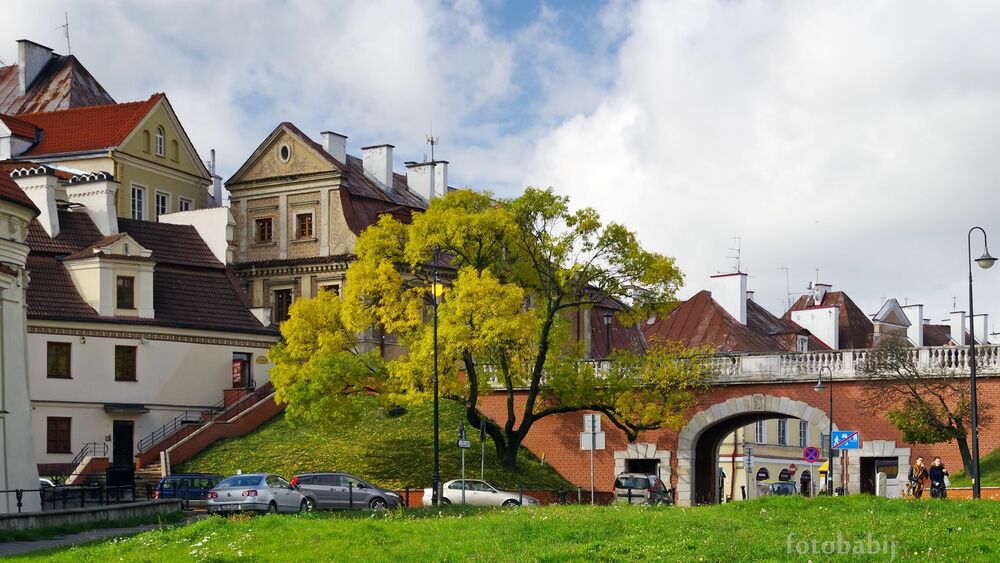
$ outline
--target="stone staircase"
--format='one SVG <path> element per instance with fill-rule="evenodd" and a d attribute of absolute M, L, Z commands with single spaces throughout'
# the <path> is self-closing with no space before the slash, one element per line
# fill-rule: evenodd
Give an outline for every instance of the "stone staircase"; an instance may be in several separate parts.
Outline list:
<path fill-rule="evenodd" d="M 146 485 L 149 484 L 154 492 L 163 472 L 161 462 L 156 462 L 135 471 L 135 480 L 136 494 L 138 498 L 145 498 L 146 492 Z"/>

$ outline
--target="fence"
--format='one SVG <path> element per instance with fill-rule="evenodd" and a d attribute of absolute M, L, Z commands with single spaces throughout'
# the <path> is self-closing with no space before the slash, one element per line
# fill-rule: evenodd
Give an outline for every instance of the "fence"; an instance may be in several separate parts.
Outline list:
<path fill-rule="evenodd" d="M 572 504 L 590 504 L 590 491 L 579 487 L 572 489 L 525 489 L 519 487 L 516 491 L 520 497 L 519 502 L 523 505 L 523 497 L 532 497 L 541 505 Z M 396 492 L 402 497 L 405 508 L 414 508 L 423 506 L 423 500 L 425 488 L 413 488 L 407 487 Z M 614 492 L 594 491 L 595 505 L 609 505 L 616 501 Z M 646 501 L 643 495 L 644 490 L 636 489 L 633 495 L 631 490 L 618 500 L 622 502 L 638 503 Z M 672 504 L 675 497 L 675 491 L 671 488 L 668 493 L 668 504 Z"/>
<path fill-rule="evenodd" d="M 96 485 L 65 485 L 53 487 L 44 487 L 37 489 L 17 489 L 0 491 L 7 499 L 12 494 L 16 499 L 17 513 L 21 512 L 25 500 L 33 495 L 38 496 L 42 510 L 63 510 L 71 508 L 85 508 L 89 506 L 103 506 L 115 504 L 123 504 L 153 499 L 152 486 L 147 486 L 145 491 L 145 498 L 137 498 L 135 485 L 108 486 L 101 484 Z"/>

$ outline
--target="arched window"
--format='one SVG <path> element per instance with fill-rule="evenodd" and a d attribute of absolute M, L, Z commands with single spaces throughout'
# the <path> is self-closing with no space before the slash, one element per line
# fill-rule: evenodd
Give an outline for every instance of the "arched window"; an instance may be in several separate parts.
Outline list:
<path fill-rule="evenodd" d="M 143 151 L 149 154 L 151 147 L 151 138 L 150 133 L 147 128 L 147 130 L 143 130 Z"/>
<path fill-rule="evenodd" d="M 177 140 L 171 140 L 171 159 L 175 162 L 177 162 L 179 158 L 179 145 Z"/>
<path fill-rule="evenodd" d="M 165 138 L 164 129 L 160 126 L 156 127 L 155 140 L 155 154 L 158 156 L 163 157 L 165 148 Z"/>
<path fill-rule="evenodd" d="M 761 467 L 758 471 L 756 475 L 756 481 L 765 481 L 770 478 L 769 472 L 767 468 Z"/>

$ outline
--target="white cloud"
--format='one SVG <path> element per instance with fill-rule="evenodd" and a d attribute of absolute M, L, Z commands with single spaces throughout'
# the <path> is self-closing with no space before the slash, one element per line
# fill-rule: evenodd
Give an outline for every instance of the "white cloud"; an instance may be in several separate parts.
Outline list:
<path fill-rule="evenodd" d="M 628 37 L 620 48 L 614 88 L 593 110 L 575 116 L 539 137 L 524 183 L 554 185 L 582 205 L 594 206 L 606 216 L 633 226 L 650 247 L 677 256 L 687 275 L 689 293 L 707 286 L 706 275 L 731 268 L 730 236 L 742 235 L 744 256 L 758 299 L 777 312 L 785 296 L 785 276 L 777 267 L 789 265 L 793 292 L 801 290 L 819 267 L 821 279 L 849 292 L 866 312 L 875 312 L 884 296 L 925 303 L 935 321 L 947 314 L 955 294 L 964 309 L 965 232 L 979 222 L 998 238 L 1000 160 L 994 156 L 1000 140 L 1000 39 L 994 31 L 1000 19 L 1000 4 L 980 2 L 947 7 L 928 2 L 835 3 L 823 2 L 660 2 L 640 2 L 628 11 Z M 978 310 L 1000 312 L 1000 287 L 993 272 L 978 274 Z"/>

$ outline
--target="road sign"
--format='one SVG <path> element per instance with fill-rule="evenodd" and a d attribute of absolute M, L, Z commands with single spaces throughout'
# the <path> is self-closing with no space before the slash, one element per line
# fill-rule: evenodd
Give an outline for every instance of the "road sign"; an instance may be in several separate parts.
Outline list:
<path fill-rule="evenodd" d="M 811 446 L 806 448 L 803 452 L 803 459 L 807 462 L 812 463 L 817 461 L 821 456 L 820 451 L 816 448 Z"/>
<path fill-rule="evenodd" d="M 601 432 L 601 418 L 599 414 L 584 414 L 584 432 Z"/>
<path fill-rule="evenodd" d="M 748 445 L 744 447 L 744 452 L 746 456 L 752 456 L 754 451 L 752 446 Z"/>
<path fill-rule="evenodd" d="M 791 463 L 788 468 L 790 475 L 794 476 L 795 475 L 797 471 L 797 467 L 795 463 Z"/>
<path fill-rule="evenodd" d="M 860 449 L 859 436 L 859 431 L 834 431 L 832 434 L 832 446 L 834 450 L 839 450 Z"/>
<path fill-rule="evenodd" d="M 471 447 L 471 441 L 469 440 L 463 440 L 459 439 L 457 443 L 459 448 L 466 449 L 472 448 Z"/>
<path fill-rule="evenodd" d="M 593 433 L 585 432 L 580 432 L 580 451 L 586 451 L 594 449 L 599 450 L 605 450 L 605 432 L 599 432 Z"/>

